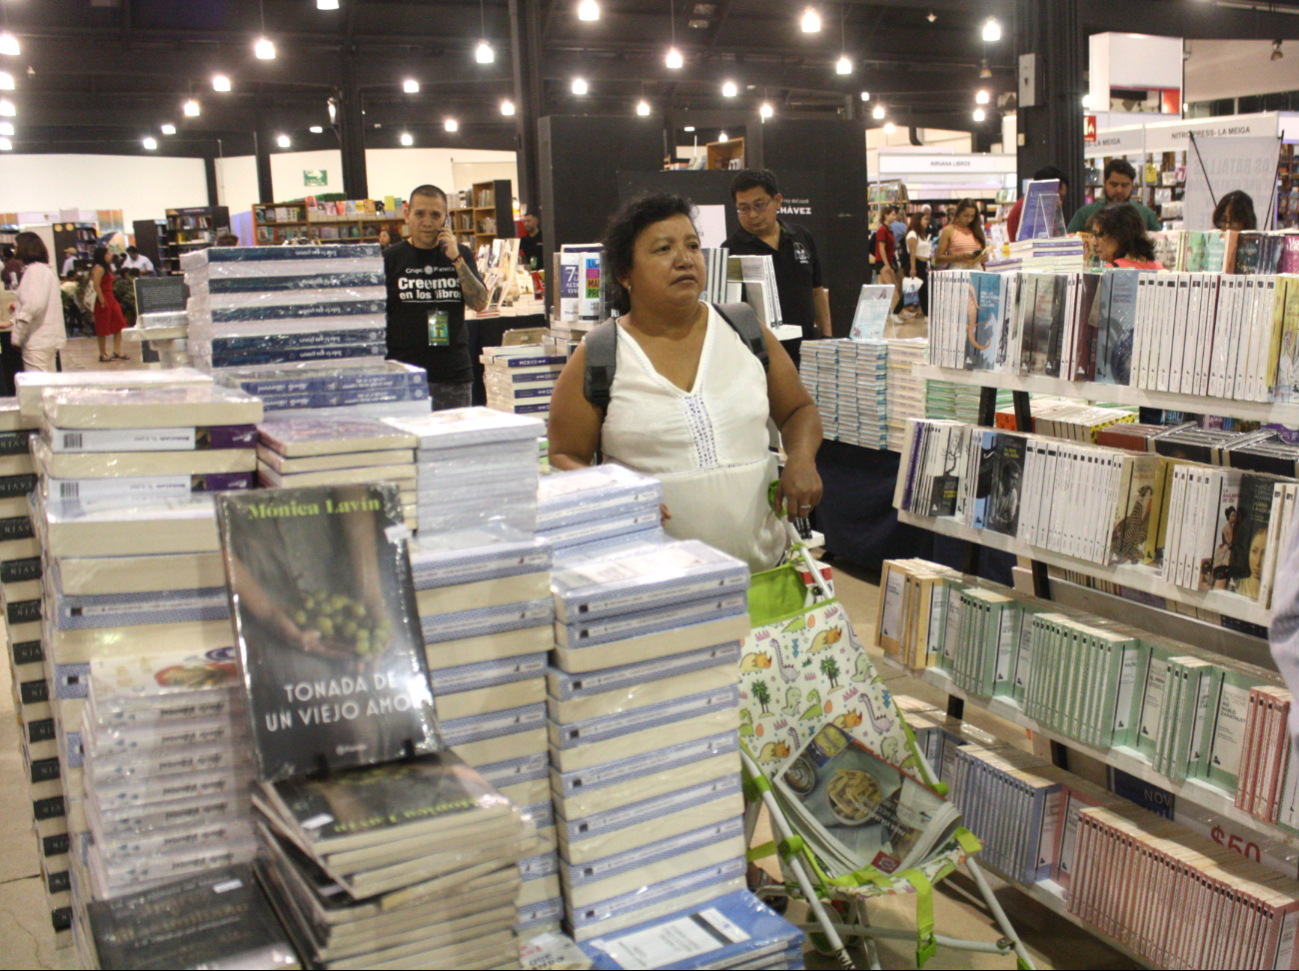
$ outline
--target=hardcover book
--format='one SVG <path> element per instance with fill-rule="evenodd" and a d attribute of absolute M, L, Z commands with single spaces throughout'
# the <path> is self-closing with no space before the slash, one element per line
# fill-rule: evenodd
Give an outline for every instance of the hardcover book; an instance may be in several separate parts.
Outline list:
<path fill-rule="evenodd" d="M 260 779 L 270 781 L 308 772 L 372 764 L 441 750 L 421 635 L 398 489 L 389 483 L 285 490 L 219 497 L 218 518 L 236 636 L 247 690 Z"/>

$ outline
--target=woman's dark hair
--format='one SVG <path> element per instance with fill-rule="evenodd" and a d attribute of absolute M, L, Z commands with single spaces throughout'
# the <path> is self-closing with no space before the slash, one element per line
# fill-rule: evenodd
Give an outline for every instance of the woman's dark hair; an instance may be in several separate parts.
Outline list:
<path fill-rule="evenodd" d="M 1114 239 L 1118 246 L 1114 257 L 1153 261 L 1155 257 L 1153 242 L 1148 236 L 1140 213 L 1129 203 L 1109 203 L 1098 211 L 1093 221 L 1098 235 Z"/>
<path fill-rule="evenodd" d="M 107 256 L 108 250 L 107 246 L 100 245 L 95 248 L 91 262 L 91 270 L 96 265 L 102 266 L 106 272 L 111 272 L 112 268 Z"/>
<path fill-rule="evenodd" d="M 1243 230 L 1257 230 L 1257 221 L 1252 198 L 1246 193 L 1240 190 L 1233 190 L 1220 199 L 1213 213 L 1213 223 L 1215 228 L 1221 227 L 1224 223 L 1240 223 Z"/>
<path fill-rule="evenodd" d="M 630 309 L 630 295 L 619 279 L 631 273 L 635 243 L 642 231 L 652 224 L 680 215 L 689 218 L 693 222 L 695 206 L 688 198 L 668 192 L 655 192 L 640 196 L 626 203 L 610 220 L 603 240 L 605 272 L 607 278 L 606 291 L 612 308 L 625 315 Z"/>
<path fill-rule="evenodd" d="M 922 210 L 911 213 L 908 222 L 908 233 L 915 232 L 919 236 L 925 232 L 922 222 L 926 212 Z"/>
<path fill-rule="evenodd" d="M 951 221 L 952 225 L 956 225 L 956 220 L 965 209 L 969 208 L 974 210 L 975 214 L 970 224 L 969 229 L 976 239 L 981 247 L 987 247 L 987 242 L 981 220 L 981 214 L 978 206 L 971 198 L 964 198 L 956 205 L 953 212 Z"/>
<path fill-rule="evenodd" d="M 38 234 L 31 232 L 20 232 L 15 238 L 15 254 L 18 260 L 25 264 L 40 263 L 49 263 L 48 252 L 44 242 Z"/>
<path fill-rule="evenodd" d="M 1123 158 L 1113 158 L 1105 165 L 1103 176 L 1104 181 L 1108 181 L 1109 177 L 1116 172 L 1127 177 L 1134 182 L 1136 181 L 1136 171 L 1130 162 Z"/>

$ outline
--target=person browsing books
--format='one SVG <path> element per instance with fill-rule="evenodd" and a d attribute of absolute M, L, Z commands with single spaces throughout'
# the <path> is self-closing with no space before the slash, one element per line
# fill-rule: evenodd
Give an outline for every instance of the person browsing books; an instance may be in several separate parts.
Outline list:
<path fill-rule="evenodd" d="M 120 268 L 123 272 L 134 269 L 140 276 L 154 275 L 155 271 L 154 265 L 148 257 L 140 253 L 137 247 L 133 245 L 128 247 L 126 256 L 122 261 Z"/>
<path fill-rule="evenodd" d="M 1257 229 L 1257 220 L 1252 198 L 1246 193 L 1240 190 L 1234 190 L 1224 195 L 1218 202 L 1214 210 L 1213 221 L 1215 228 L 1221 231 L 1252 231 Z"/>
<path fill-rule="evenodd" d="M 447 223 L 447 200 L 445 192 L 434 185 L 421 185 L 412 191 L 404 209 L 410 236 L 383 251 L 387 288 L 387 341 L 390 358 L 426 369 L 433 411 L 471 406 L 473 373 L 465 322 L 465 307 L 481 312 L 488 304 L 488 291 L 474 269 L 474 256 L 468 247 L 459 244 Z"/>
<path fill-rule="evenodd" d="M 1068 223 L 1067 232 L 1071 234 L 1085 231 L 1096 213 L 1109 203 L 1129 203 L 1135 208 L 1149 231 L 1161 231 L 1163 227 L 1158 215 L 1140 202 L 1131 200 L 1135 187 L 1136 173 L 1132 165 L 1123 158 L 1110 159 L 1104 169 L 1103 196 L 1094 202 L 1079 208 Z"/>
<path fill-rule="evenodd" d="M 15 239 L 15 254 L 25 268 L 15 294 L 17 298 L 11 338 L 14 345 L 22 349 L 23 370 L 52 372 L 57 370 L 58 351 L 66 345 L 66 334 L 60 285 L 49 263 L 48 251 L 40 236 L 31 232 L 20 232 Z"/>
<path fill-rule="evenodd" d="M 1159 270 L 1164 268 L 1155 258 L 1154 245 L 1146 233 L 1144 225 L 1139 214 L 1130 203 L 1115 203 L 1101 209 L 1093 218 L 1093 244 L 1096 256 L 1105 265 L 1119 267 L 1150 270 Z"/>
<path fill-rule="evenodd" d="M 955 208 L 951 222 L 940 234 L 936 250 L 931 260 L 934 266 L 967 269 L 977 268 L 986 261 L 989 251 L 978 208 L 972 200 L 967 198 L 960 201 Z"/>
<path fill-rule="evenodd" d="M 729 237 L 725 244 L 731 255 L 768 255 L 772 257 L 777 290 L 784 324 L 800 326 L 805 340 L 833 336 L 827 291 L 823 283 L 822 271 L 814 238 L 804 227 L 777 218 L 783 199 L 779 189 L 775 173 L 767 169 L 747 169 L 738 173 L 731 182 L 730 190 L 741 227 Z"/>
<path fill-rule="evenodd" d="M 666 530 L 673 538 L 696 538 L 747 562 L 754 572 L 775 567 L 787 553 L 787 531 L 772 507 L 787 510 L 790 517 L 807 517 L 822 498 L 822 485 L 815 462 L 823 432 L 819 414 L 784 348 L 766 327 L 760 329 L 768 366 L 717 308 L 699 301 L 707 277 L 691 201 L 675 194 L 655 193 L 628 202 L 611 222 L 603 244 L 612 304 L 623 316 L 606 324 L 615 340 L 614 375 L 600 406 L 588 397 L 587 353 L 592 341 L 610 334 L 597 328 L 580 344 L 557 381 L 551 402 L 548 449 L 552 467 L 563 470 L 589 467 L 601 452 L 603 459 L 661 479 L 664 493 Z M 788 462 L 779 477 L 767 430 L 769 418 L 780 431 Z"/>

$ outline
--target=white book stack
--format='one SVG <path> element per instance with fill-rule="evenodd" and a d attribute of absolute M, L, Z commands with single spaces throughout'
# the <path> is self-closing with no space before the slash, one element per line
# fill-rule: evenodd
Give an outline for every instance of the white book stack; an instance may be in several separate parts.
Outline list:
<path fill-rule="evenodd" d="M 560 560 L 553 578 L 557 646 L 548 680 L 548 734 L 567 929 L 579 943 L 660 917 L 743 888 L 745 847 L 739 787 L 738 722 L 738 641 L 746 634 L 748 571 L 744 564 L 696 541 L 632 545 L 604 553 Z"/>
<path fill-rule="evenodd" d="M 544 709 L 547 652 L 553 647 L 553 604 L 550 598 L 552 551 L 545 541 L 499 525 L 440 537 L 424 547 L 411 543 L 411 563 L 437 715 L 443 736 L 461 758 L 530 816 L 543 842 L 540 852 L 519 862 L 523 881 L 516 902 L 519 912 L 518 932 L 525 936 L 557 928 L 561 910 Z"/>
<path fill-rule="evenodd" d="M 190 293 L 187 309 L 189 324 L 188 351 L 198 367 L 208 371 L 230 368 L 378 364 L 386 356 L 386 285 L 380 248 L 373 244 L 338 244 L 307 247 L 229 247 L 205 249 L 182 256 L 182 268 Z"/>
<path fill-rule="evenodd" d="M 926 402 L 926 381 L 913 375 L 913 367 L 924 364 L 929 342 L 922 338 L 888 339 L 887 374 L 887 448 L 891 451 L 901 451 L 904 442 L 907 419 L 924 417 Z"/>
<path fill-rule="evenodd" d="M 281 488 L 379 482 L 391 482 L 399 486 L 407 528 L 415 529 L 417 506 L 415 450 L 417 437 L 382 421 L 364 418 L 342 418 L 330 419 L 289 417 L 267 420 L 258 426 L 257 468 L 258 484 L 265 488 Z"/>
<path fill-rule="evenodd" d="M 262 398 L 267 417 L 360 417 L 379 418 L 421 415 L 431 410 L 427 376 L 424 369 L 397 360 L 343 367 L 302 367 L 229 369 L 218 373 L 219 382 Z"/>
<path fill-rule="evenodd" d="M 544 424 L 532 417 L 502 413 L 483 407 L 435 412 L 416 418 L 388 419 L 388 424 L 417 438 L 417 517 L 419 534 L 426 540 L 434 536 L 475 529 L 497 522 L 528 535 L 536 530 L 538 459 L 538 440 L 546 433 Z"/>
<path fill-rule="evenodd" d="M 875 449 L 887 448 L 887 372 L 888 344 L 884 341 L 831 340 L 804 343 L 801 353 L 800 372 L 804 385 L 817 403 L 825 438 Z"/>
<path fill-rule="evenodd" d="M 587 469 L 552 473 L 541 478 L 538 493 L 537 529 L 551 544 L 558 555 L 572 555 L 636 541 L 657 541 L 663 537 L 661 522 L 662 486 L 657 480 L 616 465 L 603 465 Z"/>
<path fill-rule="evenodd" d="M 569 355 L 546 345 L 529 344 L 486 348 L 480 358 L 484 366 L 484 380 L 488 407 L 496 410 L 528 415 L 543 421 L 548 421 L 550 401 L 555 383 Z"/>
<path fill-rule="evenodd" d="M 1056 237 L 1017 241 L 1006 244 L 1009 254 L 1008 260 L 1018 262 L 1018 266 L 1006 268 L 1028 271 L 1056 273 L 1080 272 L 1085 268 L 1084 249 L 1081 239 L 1074 237 Z"/>

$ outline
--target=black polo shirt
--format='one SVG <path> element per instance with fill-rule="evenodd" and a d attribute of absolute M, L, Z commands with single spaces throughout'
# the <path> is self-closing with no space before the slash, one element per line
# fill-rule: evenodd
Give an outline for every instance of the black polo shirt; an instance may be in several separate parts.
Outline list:
<path fill-rule="evenodd" d="M 519 246 L 520 256 L 520 264 L 525 268 L 531 268 L 531 264 L 535 259 L 535 268 L 539 270 L 544 269 L 543 242 L 540 230 L 536 236 L 525 235 L 521 237 Z"/>
<path fill-rule="evenodd" d="M 823 287 L 821 267 L 813 238 L 806 229 L 796 224 L 778 220 L 781 230 L 779 250 L 774 249 L 765 242 L 742 228 L 737 230 L 725 243 L 731 255 L 769 255 L 773 258 L 774 270 L 783 319 L 781 323 L 801 326 L 806 340 L 818 337 L 813 290 Z"/>

